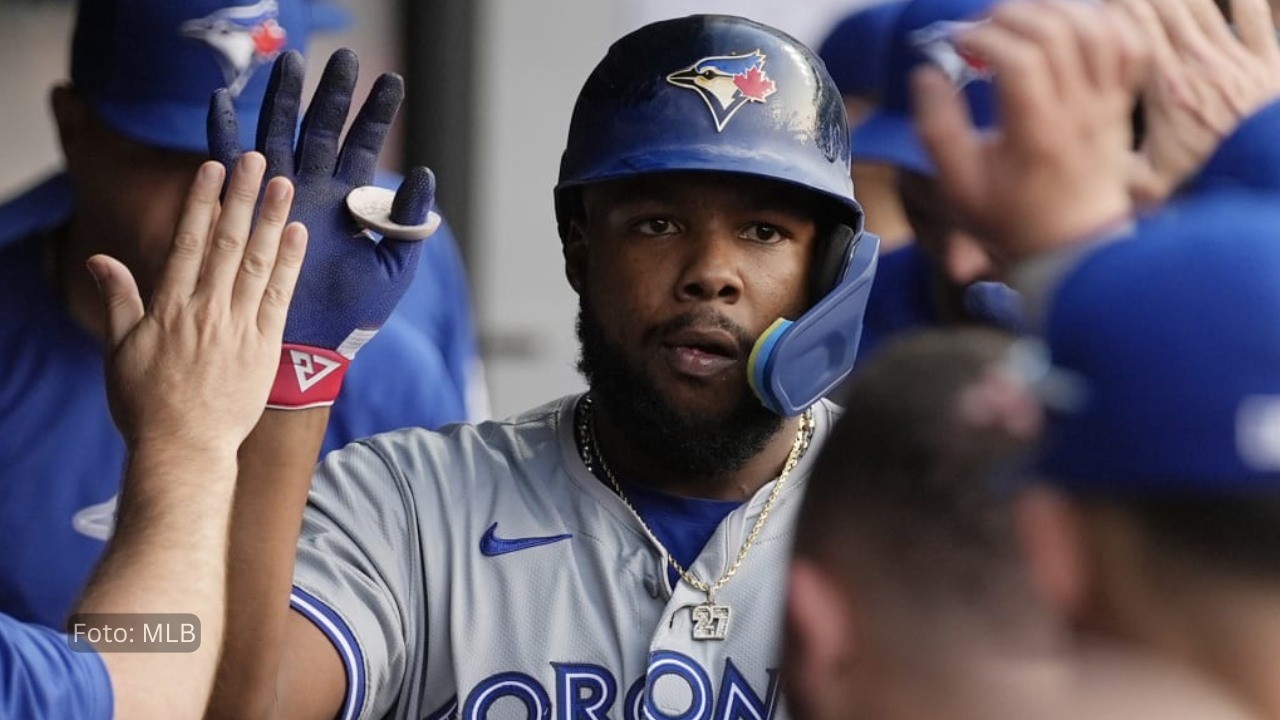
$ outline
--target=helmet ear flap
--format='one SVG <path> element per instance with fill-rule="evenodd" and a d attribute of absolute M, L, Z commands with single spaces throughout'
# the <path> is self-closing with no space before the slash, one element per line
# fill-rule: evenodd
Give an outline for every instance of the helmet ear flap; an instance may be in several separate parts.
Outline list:
<path fill-rule="evenodd" d="M 835 276 L 836 282 L 818 297 L 807 311 L 794 321 L 780 318 L 758 338 L 748 360 L 748 381 L 755 394 L 767 408 L 784 417 L 795 416 L 832 390 L 852 369 L 860 339 L 864 314 L 878 261 L 879 237 L 865 231 L 855 236 L 851 228 L 838 226 L 830 239 L 830 249 L 822 255 L 827 258 L 847 258 L 834 273 L 827 268 L 828 278 Z M 839 248 L 849 248 L 844 255 Z"/>
<path fill-rule="evenodd" d="M 809 277 L 808 299 L 811 306 L 833 290 L 842 278 L 849 264 L 856 238 L 856 234 L 853 228 L 842 223 L 836 225 L 826 238 L 821 241 L 813 259 L 813 265 Z"/>

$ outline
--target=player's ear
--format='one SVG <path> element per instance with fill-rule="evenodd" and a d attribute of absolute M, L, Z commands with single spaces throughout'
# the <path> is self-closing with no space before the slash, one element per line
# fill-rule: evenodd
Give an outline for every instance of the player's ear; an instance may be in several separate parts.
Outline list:
<path fill-rule="evenodd" d="M 1083 612 L 1088 588 L 1088 566 L 1086 541 L 1081 511 L 1071 500 L 1058 491 L 1042 486 L 1034 486 L 1022 492 L 1014 506 L 1016 530 L 1020 538 L 1027 569 L 1034 589 L 1042 601 L 1063 617 L 1075 619 Z"/>
<path fill-rule="evenodd" d="M 56 86 L 50 91 L 49 100 L 52 113 L 56 122 L 59 140 L 67 164 L 72 165 L 80 155 L 82 146 L 87 142 L 86 137 L 90 119 L 88 106 L 68 82 Z"/>
<path fill-rule="evenodd" d="M 587 250 L 586 238 L 580 218 L 575 218 L 569 221 L 567 231 L 562 244 L 562 249 L 565 262 L 565 272 L 567 280 L 573 289 L 578 295 L 582 295 L 586 286 Z"/>
<path fill-rule="evenodd" d="M 799 556 L 793 558 L 789 572 L 788 597 L 785 622 L 784 673 L 784 694 L 799 711 L 797 715 L 813 717 L 829 717 L 828 709 L 841 707 L 841 698 L 833 694 L 834 690 L 850 686 L 848 674 L 854 664 L 856 637 L 854 615 L 851 600 L 834 579 L 813 560 Z"/>

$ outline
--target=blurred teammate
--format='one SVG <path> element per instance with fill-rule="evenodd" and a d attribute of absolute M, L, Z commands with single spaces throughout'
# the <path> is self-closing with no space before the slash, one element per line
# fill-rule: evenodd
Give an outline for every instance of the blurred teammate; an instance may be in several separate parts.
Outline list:
<path fill-rule="evenodd" d="M 0 207 L 0 288 L 11 311 L 0 326 L 0 335 L 12 349 L 0 363 L 0 431 L 0 529 L 7 549 L 0 557 L 0 611 L 58 628 L 111 532 L 126 447 L 110 422 L 101 367 L 104 320 L 93 283 L 81 269 L 86 258 L 101 251 L 119 258 L 134 272 L 144 298 L 154 289 L 187 187 L 201 161 L 208 156 L 205 123 L 210 92 L 225 85 L 234 93 L 249 147 L 271 63 L 282 51 L 305 48 L 312 6 L 299 0 L 202 0 L 191 2 L 96 0 L 80 4 L 72 49 L 71 82 L 52 89 L 51 102 L 67 170 Z M 366 349 L 330 419 L 324 449 L 334 449 L 357 437 L 409 425 L 431 426 L 466 419 L 465 386 L 476 352 L 463 273 L 452 240 L 443 234 L 425 248 L 427 259 L 406 308 Z"/>
<path fill-rule="evenodd" d="M 786 681 L 788 702 L 798 717 L 808 719 L 904 720 L 908 718 L 1090 720 L 1158 717 L 1167 720 L 1223 720 L 1249 717 L 1211 685 L 1150 656 L 1088 634 L 1073 636 L 1052 605 L 1034 590 L 1014 522 L 1013 499 L 1043 422 L 1040 400 L 1026 383 L 1030 347 L 990 330 L 964 329 L 915 333 L 896 339 L 855 374 L 843 415 L 819 455 L 800 516 L 789 590 Z"/>
<path fill-rule="evenodd" d="M 918 122 L 948 196 L 960 208 L 967 224 L 1017 262 L 1020 285 L 1035 309 L 1055 365 L 1075 391 L 1049 394 L 1053 409 L 1039 470 L 1043 480 L 1020 495 L 1016 509 L 1032 577 L 1039 589 L 1079 631 L 1099 633 L 1174 662 L 1220 684 L 1260 717 L 1280 717 L 1280 699 L 1270 675 L 1280 599 L 1276 570 L 1277 418 L 1280 347 L 1273 322 L 1280 305 L 1273 180 L 1257 167 L 1276 162 L 1274 78 L 1266 69 L 1280 57 L 1264 1 L 1239 0 L 1232 5 L 1240 36 L 1234 39 L 1210 2 L 1152 2 L 1140 8 L 1121 6 L 1148 38 L 1163 33 L 1188 63 L 1215 66 L 1211 73 L 1188 75 L 1198 98 L 1193 114 L 1225 128 L 1244 120 L 1186 185 L 1194 189 L 1124 233 L 1132 211 L 1129 112 L 1148 65 L 1117 16 L 1108 24 L 1072 3 L 1008 3 L 995 11 L 992 22 L 962 34 L 958 44 L 991 64 L 1001 94 L 1002 120 L 999 133 L 978 135 L 946 78 L 934 73 L 917 77 Z"/>
<path fill-rule="evenodd" d="M 958 31 L 980 20 L 993 3 L 989 0 L 912 0 L 899 12 L 887 42 L 883 102 L 852 134 L 851 155 L 855 162 L 878 163 L 896 169 L 896 191 L 914 234 L 912 243 L 882 257 L 868 310 L 860 357 L 869 358 L 883 340 L 912 329 L 957 325 L 987 325 L 1021 330 L 1022 318 L 1018 297 L 1002 283 L 1007 264 L 962 225 L 937 185 L 934 168 L 912 128 L 911 71 L 926 64 L 941 68 L 955 85 L 963 90 L 976 123 L 987 128 L 995 121 L 990 72 L 977 59 L 962 52 L 952 41 Z"/>
<path fill-rule="evenodd" d="M 799 718 L 845 718 L 1043 718 L 1060 698 L 1069 679 L 1061 637 L 1048 606 L 1035 596 L 1021 560 L 1009 499 L 1001 490 L 1017 477 L 1022 457 L 1039 435 L 1040 407 L 1008 365 L 1012 340 L 994 331 L 927 332 L 898 338 L 853 375 L 843 416 L 819 455 L 801 513 L 789 590 L 787 699 Z"/>
<path fill-rule="evenodd" d="M 819 45 L 818 52 L 843 96 L 851 130 L 855 129 L 881 102 L 884 90 L 889 41 L 898 15 L 906 4 L 905 0 L 889 0 L 856 10 L 839 21 Z M 891 165 L 875 162 L 863 162 L 855 159 L 851 164 L 851 172 L 857 196 L 867 215 L 867 229 L 881 237 L 881 253 L 893 251 L 910 241 L 911 231 L 903 212 L 896 185 L 896 169 Z"/>

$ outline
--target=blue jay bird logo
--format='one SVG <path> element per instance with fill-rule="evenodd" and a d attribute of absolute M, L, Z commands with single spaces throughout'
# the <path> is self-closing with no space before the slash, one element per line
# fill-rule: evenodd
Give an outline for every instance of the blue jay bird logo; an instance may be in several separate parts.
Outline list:
<path fill-rule="evenodd" d="M 766 56 L 757 50 L 749 54 L 706 57 L 681 70 L 669 74 L 665 79 L 675 86 L 695 91 L 700 95 L 712 113 L 718 132 L 722 131 L 732 117 L 747 103 L 765 103 L 767 98 L 776 91 L 776 85 L 764 70 Z"/>
<path fill-rule="evenodd" d="M 957 45 L 955 39 L 956 35 L 986 21 L 940 21 L 914 31 L 909 37 L 910 43 L 932 63 L 943 71 L 957 89 L 961 89 L 970 83 L 976 81 L 991 81 L 993 72 L 982 58 L 966 52 Z"/>
<path fill-rule="evenodd" d="M 201 18 L 184 22 L 179 29 L 181 35 L 203 41 L 216 51 L 230 93 L 233 98 L 239 95 L 257 68 L 274 60 L 285 47 L 288 33 L 278 22 L 278 0 L 260 0 L 252 5 L 226 7 Z"/>

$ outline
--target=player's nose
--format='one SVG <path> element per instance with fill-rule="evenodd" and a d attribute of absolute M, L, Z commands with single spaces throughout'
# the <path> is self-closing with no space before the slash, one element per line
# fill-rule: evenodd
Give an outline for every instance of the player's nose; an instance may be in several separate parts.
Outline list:
<path fill-rule="evenodd" d="M 677 286 L 677 298 L 683 301 L 701 301 L 718 300 L 734 302 L 741 296 L 743 287 L 738 267 L 737 256 L 739 244 L 727 228 L 714 224 L 693 228 L 685 237 L 681 248 L 682 256 L 681 271 Z"/>

